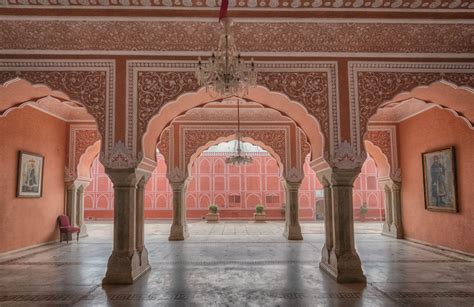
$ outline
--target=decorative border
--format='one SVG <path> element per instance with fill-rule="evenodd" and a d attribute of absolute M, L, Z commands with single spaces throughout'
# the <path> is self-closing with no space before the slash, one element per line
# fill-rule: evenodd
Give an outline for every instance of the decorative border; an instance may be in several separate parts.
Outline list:
<path fill-rule="evenodd" d="M 340 132 L 339 128 L 340 118 L 338 85 L 337 66 L 337 61 L 323 61 L 321 62 L 256 62 L 256 69 L 261 72 L 292 73 L 317 72 L 327 73 L 328 79 L 328 101 L 330 105 L 328 106 L 329 136 L 324 135 L 325 142 L 331 152 L 337 148 L 340 140 Z M 138 86 L 137 81 L 138 72 L 145 71 L 172 72 L 193 72 L 195 68 L 196 62 L 192 61 L 151 61 L 131 60 L 127 62 L 127 86 L 126 94 L 127 100 L 126 115 L 127 119 L 126 126 L 127 135 L 125 144 L 129 151 L 139 156 L 142 153 L 137 150 L 138 143 L 143 140 L 137 140 L 138 134 L 138 130 L 137 126 L 138 120 Z M 185 92 L 176 94 L 177 98 Z M 289 100 L 294 100 L 290 96 Z"/>
<path fill-rule="evenodd" d="M 291 11 L 296 12 L 304 10 L 315 11 L 356 11 L 411 12 L 413 11 L 418 12 L 422 11 L 433 12 L 456 12 L 469 11 L 474 8 L 474 4 L 467 1 L 462 1 L 440 0 L 436 1 L 418 0 L 353 0 L 355 1 L 341 0 L 254 0 L 242 1 L 230 0 L 229 7 L 239 11 L 259 10 L 260 11 Z M 86 1 L 63 0 L 54 2 L 54 3 L 42 0 L 35 2 L 16 0 L 0 0 L 0 7 L 27 8 L 50 8 L 75 9 L 79 8 L 94 9 L 100 8 L 104 9 L 108 8 L 115 9 L 141 9 L 145 8 L 159 10 L 217 10 L 221 1 L 213 0 L 200 1 L 186 0 L 179 1 L 165 0 L 160 1 L 154 0 L 134 1 L 128 0 L 120 1 L 106 0 L 90 2 Z"/>
<path fill-rule="evenodd" d="M 106 98 L 105 113 L 105 123 L 104 127 L 106 131 L 100 131 L 104 138 L 104 143 L 103 147 L 105 151 L 105 158 L 107 158 L 109 153 L 113 146 L 115 134 L 114 127 L 115 129 L 115 61 L 111 60 L 2 60 L 0 62 L 0 71 L 11 71 L 32 72 L 49 71 L 47 72 L 64 71 L 102 71 L 106 73 L 106 91 L 104 95 Z M 47 84 L 52 90 L 57 90 L 59 89 L 52 88 Z"/>
<path fill-rule="evenodd" d="M 357 154 L 359 154 L 363 151 L 361 130 L 360 123 L 360 110 L 358 76 L 358 72 L 370 72 L 393 73 L 407 74 L 408 73 L 429 73 L 440 74 L 432 80 L 436 80 L 434 82 L 445 80 L 448 73 L 457 74 L 474 74 L 474 63 L 435 63 L 391 62 L 348 62 L 349 72 L 349 92 L 350 114 L 351 140 L 351 144 Z M 418 86 L 427 86 L 430 84 L 425 84 L 420 81 L 416 86 L 412 87 L 408 90 L 404 90 L 395 93 L 392 97 L 403 92 L 411 91 Z M 465 84 L 456 84 L 462 86 Z"/>

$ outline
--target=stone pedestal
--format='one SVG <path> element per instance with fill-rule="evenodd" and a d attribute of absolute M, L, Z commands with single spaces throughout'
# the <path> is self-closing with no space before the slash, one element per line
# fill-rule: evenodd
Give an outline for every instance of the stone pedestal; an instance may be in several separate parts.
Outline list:
<path fill-rule="evenodd" d="M 137 185 L 141 178 L 135 169 L 105 169 L 112 181 L 114 186 L 114 240 L 113 251 L 108 262 L 106 275 L 103 280 L 103 284 L 130 284 L 151 268 L 147 261 L 142 261 L 143 252 L 141 256 L 137 248 L 136 240 L 137 238 Z"/>
<path fill-rule="evenodd" d="M 286 217 L 284 236 L 289 240 L 303 240 L 303 237 L 301 233 L 301 228 L 299 223 L 298 212 L 298 192 L 301 182 L 296 182 L 286 181 L 287 200 L 285 213 Z"/>
<path fill-rule="evenodd" d="M 353 183 L 360 172 L 360 169 L 339 169 L 335 168 L 326 174 L 326 180 L 322 181 L 325 186 L 325 205 L 331 208 L 327 208 L 325 222 L 326 231 L 333 229 L 326 233 L 326 241 L 322 253 L 320 268 L 341 283 L 367 282 L 361 267 L 361 261 L 355 249 L 354 238 L 352 194 Z"/>
<path fill-rule="evenodd" d="M 264 213 L 254 213 L 254 219 L 256 223 L 265 223 L 266 221 L 266 214 Z"/>
<path fill-rule="evenodd" d="M 219 213 L 214 213 L 208 212 L 210 213 L 206 214 L 206 219 L 207 223 L 218 223 L 219 219 Z"/>
<path fill-rule="evenodd" d="M 180 182 L 169 182 L 173 190 L 173 220 L 170 232 L 169 241 L 180 241 L 185 240 L 188 236 L 186 221 L 185 202 L 184 203 L 185 191 L 185 182 L 184 181 Z"/>

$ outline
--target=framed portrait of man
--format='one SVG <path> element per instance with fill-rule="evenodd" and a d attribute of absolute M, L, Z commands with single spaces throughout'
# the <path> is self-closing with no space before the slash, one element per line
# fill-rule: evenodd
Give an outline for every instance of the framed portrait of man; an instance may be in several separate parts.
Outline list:
<path fill-rule="evenodd" d="M 44 157 L 38 154 L 23 151 L 19 151 L 18 163 L 17 180 L 17 197 L 21 197 L 38 198 L 42 196 L 43 180 L 44 161 Z"/>
<path fill-rule="evenodd" d="M 424 180 L 425 209 L 430 210 L 437 211 L 454 212 L 458 212 L 456 178 L 456 172 L 455 147 L 450 147 L 444 149 L 428 152 L 422 154 Z"/>

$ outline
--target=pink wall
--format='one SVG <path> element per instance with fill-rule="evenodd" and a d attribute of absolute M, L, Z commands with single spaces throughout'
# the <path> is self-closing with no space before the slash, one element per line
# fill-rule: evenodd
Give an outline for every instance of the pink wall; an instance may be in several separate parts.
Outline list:
<path fill-rule="evenodd" d="M 474 176 L 474 131 L 468 128 L 466 124 L 448 111 L 435 108 L 402 122 L 399 126 L 400 156 L 400 163 L 402 171 L 402 214 L 405 233 L 406 237 L 474 254 L 474 186 L 473 182 Z M 459 213 L 452 213 L 436 212 L 425 210 L 424 200 L 422 164 L 421 153 L 448 147 L 455 146 L 457 163 L 457 172 Z"/>
<path fill-rule="evenodd" d="M 191 172 L 192 179 L 188 186 L 186 195 L 187 217 L 193 219 L 200 219 L 207 213 L 209 204 L 214 203 L 219 206 L 221 219 L 251 219 L 255 210 L 255 205 L 260 203 L 265 205 L 267 218 L 276 219 L 285 219 L 281 209 L 285 201 L 285 195 L 280 183 L 278 166 L 275 160 L 267 154 L 254 153 L 254 163 L 247 166 L 236 167 L 225 164 L 225 155 L 221 153 L 204 153 L 196 161 Z M 90 185 L 85 189 L 85 219 L 113 219 L 113 186 L 97 158 L 92 166 L 91 172 L 93 179 Z M 145 200 L 145 218 L 166 219 L 172 217 L 172 192 L 166 177 L 166 166 L 163 157 L 159 154 L 157 168 L 150 179 L 146 187 Z M 377 184 L 377 169 L 373 160 L 369 157 L 362 169 L 362 173 L 357 180 L 354 192 L 354 218 L 359 219 L 359 208 L 364 202 L 368 203 L 369 211 L 366 219 L 379 220 L 383 218 L 383 195 Z M 309 164 L 305 163 L 304 167 L 305 177 L 299 190 L 300 220 L 314 220 L 316 213 L 316 201 L 322 208 L 322 188 Z M 240 197 L 240 202 L 234 201 Z"/>
<path fill-rule="evenodd" d="M 66 123 L 30 107 L 26 107 L 20 110 L 14 110 L 4 118 L 0 118 L 0 159 L 2 167 L 0 175 L 0 253 L 13 250 L 54 240 L 58 238 L 56 222 L 56 217 L 64 212 L 64 170 L 65 166 L 67 129 Z M 27 151 L 42 154 L 45 158 L 43 189 L 43 196 L 39 198 L 16 198 L 18 152 L 19 150 Z"/>

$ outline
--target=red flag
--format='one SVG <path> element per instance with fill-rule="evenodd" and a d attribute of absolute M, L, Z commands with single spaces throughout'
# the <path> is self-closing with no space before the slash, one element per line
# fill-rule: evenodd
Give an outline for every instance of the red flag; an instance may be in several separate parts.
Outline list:
<path fill-rule="evenodd" d="M 219 18 L 219 22 L 222 19 L 226 18 L 228 6 L 228 0 L 222 0 L 221 3 Z"/>

